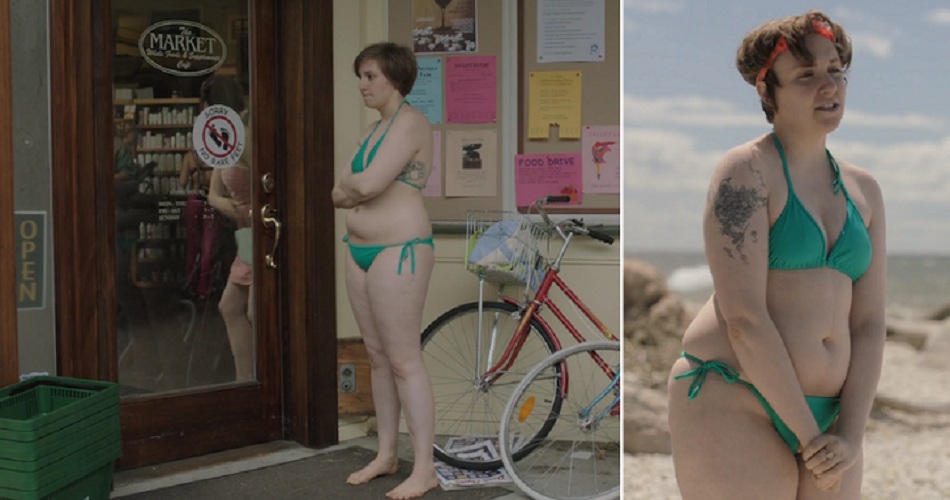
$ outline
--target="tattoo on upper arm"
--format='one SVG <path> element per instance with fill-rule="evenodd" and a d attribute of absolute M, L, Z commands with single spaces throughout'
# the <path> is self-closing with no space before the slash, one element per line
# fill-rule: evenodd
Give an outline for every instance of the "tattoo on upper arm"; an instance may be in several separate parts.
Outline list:
<path fill-rule="evenodd" d="M 720 233 L 730 238 L 733 247 L 726 246 L 722 248 L 730 258 L 734 258 L 733 248 L 745 264 L 749 261 L 744 252 L 747 243 L 754 243 L 758 241 L 758 231 L 749 229 L 750 221 L 755 211 L 767 205 L 767 197 L 763 195 L 759 188 L 746 186 L 737 186 L 733 184 L 731 177 L 722 180 L 716 192 L 712 197 L 713 211 L 720 224 Z M 761 175 L 749 162 L 748 167 L 758 178 L 761 187 L 766 187 Z"/>
<path fill-rule="evenodd" d="M 396 178 L 416 183 L 421 182 L 425 179 L 426 173 L 426 165 L 424 162 L 417 160 L 413 160 L 403 169 Z"/>

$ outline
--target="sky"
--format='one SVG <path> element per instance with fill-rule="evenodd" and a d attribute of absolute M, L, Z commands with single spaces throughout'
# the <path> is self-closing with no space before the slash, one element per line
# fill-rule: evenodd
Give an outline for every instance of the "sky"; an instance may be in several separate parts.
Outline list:
<path fill-rule="evenodd" d="M 625 253 L 662 250 L 702 251 L 702 213 L 711 172 L 726 150 L 770 131 L 753 87 L 743 81 L 734 67 L 735 51 L 745 34 L 765 21 L 818 9 L 843 26 L 852 40 L 853 51 L 844 121 L 828 140 L 828 148 L 836 157 L 868 170 L 881 184 L 886 206 L 888 251 L 892 254 L 950 255 L 950 8 L 944 0 L 918 0 L 907 2 L 888 0 L 801 1 L 765 2 L 757 0 L 623 0 L 623 78 L 624 107 L 623 236 Z"/>

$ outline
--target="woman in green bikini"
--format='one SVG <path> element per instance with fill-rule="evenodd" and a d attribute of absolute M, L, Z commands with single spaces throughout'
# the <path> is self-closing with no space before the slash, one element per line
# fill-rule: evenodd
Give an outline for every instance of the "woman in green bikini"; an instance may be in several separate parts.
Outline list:
<path fill-rule="evenodd" d="M 838 127 L 844 110 L 852 46 L 842 27 L 816 11 L 768 22 L 749 33 L 738 48 L 737 65 L 742 77 L 756 89 L 772 131 L 728 151 L 711 178 L 703 224 L 706 252 L 716 290 L 683 335 L 683 356 L 673 365 L 669 383 L 669 419 L 676 476 L 684 499 L 860 499 L 863 438 L 881 368 L 885 331 L 885 218 L 881 189 L 871 174 L 833 156 L 826 148 L 826 137 Z"/>
<path fill-rule="evenodd" d="M 353 155 L 332 191 L 334 206 L 350 210 L 346 217 L 348 251 L 345 270 L 348 296 L 371 362 L 373 399 L 377 418 L 379 448 L 377 457 L 364 468 L 351 474 L 346 481 L 351 484 L 362 484 L 382 475 L 392 475 L 398 470 L 397 444 L 400 410 L 405 412 L 414 451 L 414 466 L 409 478 L 388 493 L 387 497 L 393 499 L 415 498 L 438 486 L 432 456 L 434 433 L 434 404 L 432 388 L 422 357 L 419 339 L 423 308 L 434 261 L 431 226 L 421 192 L 432 167 L 432 134 L 430 125 L 423 113 L 404 102 L 418 74 L 416 60 L 411 50 L 391 43 L 369 45 L 353 62 L 364 104 L 380 113 L 380 119 L 365 130 Z"/>

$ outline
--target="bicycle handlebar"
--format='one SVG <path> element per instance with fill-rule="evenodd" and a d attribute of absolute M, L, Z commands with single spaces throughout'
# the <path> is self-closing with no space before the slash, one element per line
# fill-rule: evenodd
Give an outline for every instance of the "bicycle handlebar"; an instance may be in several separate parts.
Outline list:
<path fill-rule="evenodd" d="M 548 196 L 537 199 L 534 206 L 543 219 L 545 224 L 555 229 L 564 238 L 563 230 L 577 234 L 583 234 L 607 244 L 611 244 L 615 241 L 613 237 L 604 233 L 588 228 L 583 220 L 575 219 L 564 220 L 556 224 L 551 221 L 544 209 L 544 205 L 550 203 L 564 203 L 570 201 L 570 196 Z"/>
<path fill-rule="evenodd" d="M 587 234 L 591 237 L 607 244 L 613 244 L 615 240 L 612 236 L 593 230 L 589 229 Z"/>

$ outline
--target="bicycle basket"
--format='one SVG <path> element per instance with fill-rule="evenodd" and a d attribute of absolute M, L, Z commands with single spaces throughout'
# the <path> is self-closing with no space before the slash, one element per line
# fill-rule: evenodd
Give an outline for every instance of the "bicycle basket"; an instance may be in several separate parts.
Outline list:
<path fill-rule="evenodd" d="M 517 212 L 501 211 L 469 211 L 467 215 L 465 264 L 467 269 L 486 281 L 501 285 L 520 284 L 536 290 L 547 267 L 547 260 L 542 250 L 549 238 L 542 225 L 533 222 L 525 216 Z"/>

